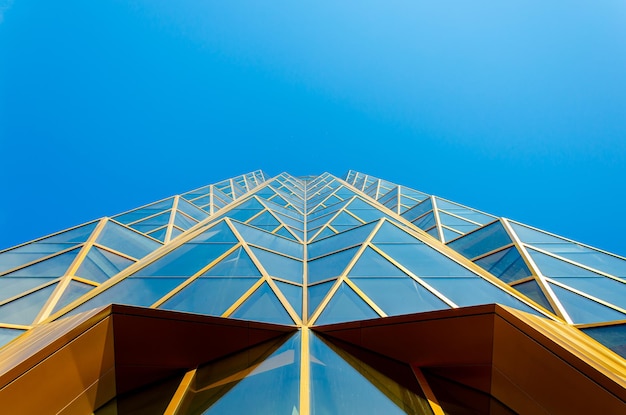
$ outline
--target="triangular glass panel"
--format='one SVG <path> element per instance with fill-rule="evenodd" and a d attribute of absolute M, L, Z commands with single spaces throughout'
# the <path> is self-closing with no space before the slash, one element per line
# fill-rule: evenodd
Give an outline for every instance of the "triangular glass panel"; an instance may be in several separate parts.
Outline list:
<path fill-rule="evenodd" d="M 244 249 L 240 247 L 232 253 L 201 275 L 210 277 L 221 276 L 250 276 L 259 277 L 262 275 Z"/>
<path fill-rule="evenodd" d="M 532 274 L 526 265 L 523 259 L 515 247 L 511 247 L 475 261 L 475 263 L 483 268 L 503 281 L 509 283 L 526 277 Z"/>
<path fill-rule="evenodd" d="M 274 280 L 275 283 L 294 309 L 298 315 L 302 315 L 302 301 L 303 297 L 302 288 L 303 287 Z"/>
<path fill-rule="evenodd" d="M 444 235 L 445 242 L 447 242 L 457 238 L 462 235 L 462 234 L 447 228 L 443 227 L 442 226 L 442 230 Z"/>
<path fill-rule="evenodd" d="M 354 245 L 360 245 L 368 238 L 377 223 L 370 223 L 340 234 L 331 234 L 334 236 L 318 242 L 316 237 L 315 243 L 308 244 L 308 256 L 310 260 Z"/>
<path fill-rule="evenodd" d="M 513 286 L 513 288 L 542 306 L 553 313 L 555 313 L 553 309 L 545 295 L 536 281 L 535 279 Z"/>
<path fill-rule="evenodd" d="M 343 272 L 355 255 L 359 247 L 354 247 L 325 256 L 308 262 L 308 277 L 309 283 L 313 283 L 338 276 Z"/>
<path fill-rule="evenodd" d="M 238 240 L 226 222 L 222 220 L 213 226 L 203 232 L 198 236 L 189 241 L 189 243 L 237 243 Z"/>
<path fill-rule="evenodd" d="M 385 220 L 380 228 L 377 232 L 372 241 L 375 244 L 421 244 L 422 242 L 418 239 L 412 236 L 391 223 L 389 221 Z"/>
<path fill-rule="evenodd" d="M 432 210 L 432 202 L 431 198 L 427 198 L 402 214 L 403 217 L 409 221 L 413 221 L 427 212 Z"/>
<path fill-rule="evenodd" d="M 96 247 L 92 247 L 76 272 L 77 276 L 97 282 L 103 282 L 135 262 L 127 259 Z"/>
<path fill-rule="evenodd" d="M 80 243 L 84 242 L 88 239 L 92 232 L 95 228 L 99 222 L 96 221 L 61 233 L 44 239 L 44 240 L 37 242 L 40 243 Z"/>
<path fill-rule="evenodd" d="M 563 277 L 553 277 L 552 279 L 570 287 L 620 307 L 626 309 L 626 284 L 622 282 L 606 277 L 599 275 L 592 277 L 575 277 L 571 278 Z"/>
<path fill-rule="evenodd" d="M 206 278 L 202 277 L 195 280 L 190 284 L 163 304 L 159 308 L 171 310 L 196 313 L 216 316 L 220 316 L 242 296 L 246 291 L 252 287 L 257 280 L 256 278 L 222 278 L 218 277 Z"/>
<path fill-rule="evenodd" d="M 244 240 L 249 244 L 256 245 L 263 248 L 282 253 L 297 258 L 302 258 L 303 254 L 303 247 L 300 243 L 286 239 L 256 228 L 243 224 L 237 222 L 233 222 L 233 225 L 241 235 Z"/>
<path fill-rule="evenodd" d="M 171 209 L 157 215 L 149 217 L 140 221 L 127 225 L 142 232 L 148 232 L 161 226 L 167 225 L 170 219 L 171 213 Z"/>
<path fill-rule="evenodd" d="M 431 228 L 426 231 L 429 235 L 438 240 L 440 240 L 440 237 L 438 229 L 435 227 Z"/>
<path fill-rule="evenodd" d="M 54 283 L 44 288 L 0 306 L 0 322 L 9 324 L 28 325 L 32 324 L 39 312 L 55 289 L 58 283 Z"/>
<path fill-rule="evenodd" d="M 201 367 L 197 370 L 194 385 L 185 396 L 184 407 L 189 411 L 184 413 L 209 415 L 216 414 L 280 414 L 295 415 L 300 414 L 300 333 L 298 332 L 278 348 L 276 342 L 268 342 Z"/>
<path fill-rule="evenodd" d="M 496 221 L 473 232 L 455 240 L 449 243 L 448 246 L 467 258 L 471 259 L 481 255 L 495 250 L 506 245 L 513 244 L 511 239 L 500 221 Z"/>
<path fill-rule="evenodd" d="M 294 325 L 294 322 L 267 283 L 263 283 L 231 316 L 233 318 L 264 322 L 290 325 Z"/>
<path fill-rule="evenodd" d="M 599 274 L 574 265 L 560 259 L 542 253 L 528 247 L 528 252 L 535 261 L 543 273 L 548 276 L 573 277 L 598 276 Z M 608 272 L 606 265 L 609 263 L 602 263 L 602 268 L 596 268 L 602 271 Z M 580 256 L 576 259 L 591 259 L 591 256 Z M 599 255 L 608 256 L 600 253 L 595 253 Z M 614 257 L 615 262 L 619 260 Z M 619 272 L 613 275 L 619 275 Z"/>
<path fill-rule="evenodd" d="M 209 215 L 208 213 L 190 203 L 183 198 L 179 198 L 177 209 L 184 213 L 188 215 L 195 220 L 200 221 L 207 218 Z"/>
<path fill-rule="evenodd" d="M 322 229 L 322 231 L 317 234 L 313 240 L 313 241 L 317 241 L 328 237 L 336 235 L 336 233 L 329 228 L 327 227 L 326 227 Z"/>
<path fill-rule="evenodd" d="M 172 208 L 174 199 L 174 196 L 167 199 L 144 207 L 133 210 L 129 212 L 114 216 L 113 218 L 117 221 L 121 223 L 126 224 L 134 222 L 141 219 Z"/>
<path fill-rule="evenodd" d="M 186 230 L 192 227 L 198 223 L 198 222 L 188 217 L 177 210 L 175 215 L 173 224 L 178 227 L 182 229 Z"/>
<path fill-rule="evenodd" d="M 171 232 L 170 237 L 170 241 L 174 239 L 183 233 L 183 231 L 182 231 L 176 227 L 173 226 Z"/>
<path fill-rule="evenodd" d="M 298 283 L 302 283 L 303 275 L 303 267 L 302 262 L 280 255 L 254 247 L 250 247 L 253 253 L 261 263 L 270 276 L 281 278 Z"/>
<path fill-rule="evenodd" d="M 35 242 L 8 250 L 0 254 L 0 273 L 26 264 L 75 246 L 73 243 L 53 243 Z"/>
<path fill-rule="evenodd" d="M 450 308 L 447 304 L 409 277 L 393 278 L 389 277 L 385 278 L 360 278 L 356 277 L 351 279 L 362 291 L 388 315 L 395 315 L 406 314 L 430 311 Z"/>
<path fill-rule="evenodd" d="M 412 222 L 413 224 L 423 230 L 427 230 L 432 227 L 436 225 L 436 220 L 435 216 L 433 212 L 431 212 L 419 218 Z"/>
<path fill-rule="evenodd" d="M 402 414 L 421 415 L 432 414 L 432 410 L 422 392 L 416 392 L 386 376 L 357 358 L 326 342 L 313 334 L 310 338 L 310 368 L 311 414 L 381 414 L 398 415 Z"/>
<path fill-rule="evenodd" d="M 268 231 L 272 231 L 282 224 L 271 214 L 267 211 L 263 212 L 263 213 L 249 221 L 248 224 Z"/>
<path fill-rule="evenodd" d="M 138 259 L 142 258 L 149 253 L 162 246 L 161 244 L 130 229 L 123 226 L 119 225 L 112 221 L 108 221 L 96 240 L 97 243 L 105 246 Z"/>
<path fill-rule="evenodd" d="M 478 225 L 465 220 L 448 214 L 444 212 L 439 212 L 439 217 L 442 224 L 459 231 L 462 233 L 467 233 L 481 226 Z"/>
<path fill-rule="evenodd" d="M 384 244 L 378 246 L 382 251 L 416 275 L 422 277 L 476 277 L 476 274 L 440 252 L 427 245 L 426 244 Z"/>
<path fill-rule="evenodd" d="M 295 241 L 296 239 L 294 235 L 288 230 L 283 226 L 276 231 L 275 234 L 291 239 Z"/>
<path fill-rule="evenodd" d="M 353 227 L 356 226 L 363 224 L 355 218 L 344 211 L 345 212 L 340 212 L 337 216 L 331 223 L 332 227 L 340 226 L 338 227 L 347 226 Z"/>
<path fill-rule="evenodd" d="M 23 333 L 24 333 L 24 330 L 13 329 L 7 328 L 0 328 L 0 347 L 1 347 L 8 343 Z"/>
<path fill-rule="evenodd" d="M 331 324 L 349 321 L 368 319 L 379 317 L 377 313 L 346 284 L 342 283 L 322 312 L 315 324 L 318 325 Z"/>
<path fill-rule="evenodd" d="M 209 264 L 214 260 L 231 248 L 235 244 L 219 243 L 188 243 L 182 245 L 153 262 L 146 267 L 134 273 L 133 276 L 191 276 Z"/>
<path fill-rule="evenodd" d="M 308 301 L 307 303 L 308 307 L 309 316 L 310 318 L 316 309 L 325 297 L 332 287 L 336 281 L 330 281 L 324 283 L 308 286 L 307 293 Z"/>
<path fill-rule="evenodd" d="M 73 309 L 65 315 L 73 315 L 77 313 L 113 303 L 130 305 L 144 307 L 150 306 L 186 280 L 186 278 L 150 277 L 136 277 L 132 278 L 127 278 L 114 285 Z"/>
<path fill-rule="evenodd" d="M 16 277 L 4 276 L 0 278 L 0 301 L 3 301 L 22 293 L 43 285 L 58 277 L 46 277 L 40 278 L 32 277 L 28 278 L 22 277 Z"/>
<path fill-rule="evenodd" d="M 556 285 L 549 283 L 551 288 L 560 301 L 575 324 L 586 324 L 603 322 L 626 319 L 626 315 L 618 311 L 608 307 Z"/>
<path fill-rule="evenodd" d="M 235 208 L 230 210 L 225 214 L 230 218 L 242 222 L 246 221 L 257 214 L 259 212 L 266 208 L 255 198 L 250 198 Z"/>
<path fill-rule="evenodd" d="M 528 305 L 502 289 L 478 277 L 476 278 L 423 278 L 424 282 L 429 285 L 460 307 L 475 305 L 496 303 L 512 307 L 522 311 L 528 312 L 537 315 L 541 315 L 537 311 Z"/>
<path fill-rule="evenodd" d="M 162 242 L 164 242 L 167 231 L 167 227 L 165 227 L 158 230 L 148 233 L 148 235 Z"/>
<path fill-rule="evenodd" d="M 80 282 L 72 280 L 69 284 L 65 289 L 59 300 L 53 309 L 52 313 L 54 313 L 78 298 L 95 288 L 94 286 Z"/>
<path fill-rule="evenodd" d="M 378 253 L 371 248 L 367 247 L 347 276 L 368 277 L 392 277 L 407 276 L 402 271 Z"/>
<path fill-rule="evenodd" d="M 10 273 L 6 276 L 25 277 L 58 277 L 64 275 L 80 250 L 78 248 L 64 253 L 48 259 L 20 269 Z"/>
<path fill-rule="evenodd" d="M 617 325 L 594 327 L 580 329 L 586 334 L 593 338 L 624 358 L 626 358 L 626 324 L 621 324 Z"/>

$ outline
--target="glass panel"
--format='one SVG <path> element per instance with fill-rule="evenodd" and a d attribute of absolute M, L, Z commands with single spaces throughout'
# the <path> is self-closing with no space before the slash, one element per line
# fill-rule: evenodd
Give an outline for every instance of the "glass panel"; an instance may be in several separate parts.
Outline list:
<path fill-rule="evenodd" d="M 301 261 L 295 260 L 257 248 L 251 247 L 253 253 L 261 263 L 269 275 L 281 278 L 298 283 L 302 283 L 303 277 L 303 266 Z"/>
<path fill-rule="evenodd" d="M 255 278 L 198 278 L 185 288 L 163 304 L 158 308 L 187 312 L 211 315 L 216 316 L 220 316 L 242 296 L 258 280 Z"/>
<path fill-rule="evenodd" d="M 448 246 L 468 258 L 472 258 L 494 250 L 498 248 L 512 243 L 512 241 L 499 221 L 493 223 L 449 243 Z"/>
<path fill-rule="evenodd" d="M 198 208 L 192 204 L 181 198 L 180 197 L 177 208 L 181 211 L 193 218 L 200 221 L 210 216 L 205 212 Z"/>
<path fill-rule="evenodd" d="M 15 338 L 24 333 L 24 330 L 11 329 L 7 328 L 0 328 L 0 347 L 4 346 L 5 345 Z"/>
<path fill-rule="evenodd" d="M 80 249 L 76 249 L 51 258 L 17 270 L 5 275 L 9 276 L 30 277 L 58 277 L 64 275 L 78 253 Z"/>
<path fill-rule="evenodd" d="M 583 332 L 596 340 L 623 357 L 626 358 L 626 324 L 621 324 L 619 325 L 615 325 L 599 327 L 585 328 L 581 329 Z"/>
<path fill-rule="evenodd" d="M 112 217 L 117 221 L 124 224 L 127 224 L 143 218 L 171 208 L 172 207 L 174 198 L 172 196 L 166 200 L 149 205 L 145 207 L 134 210 L 127 213 L 122 214 Z"/>
<path fill-rule="evenodd" d="M 442 229 L 444 235 L 445 241 L 446 242 L 450 241 L 457 238 L 457 237 L 461 236 L 461 234 L 452 230 L 451 230 L 444 227 Z"/>
<path fill-rule="evenodd" d="M 513 286 L 513 288 L 536 302 L 541 305 L 548 310 L 554 313 L 554 310 L 538 284 L 534 279 L 530 281 L 526 282 Z"/>
<path fill-rule="evenodd" d="M 104 228 L 98 237 L 96 242 L 100 244 L 111 248 L 115 250 L 139 259 L 163 245 L 155 241 L 111 221 L 108 221 Z"/>
<path fill-rule="evenodd" d="M 551 278 L 568 286 L 615 305 L 626 309 L 626 284 L 609 278 L 597 275 L 597 277 L 585 278 L 586 277 L 564 278 Z"/>
<path fill-rule="evenodd" d="M 325 240 L 309 244 L 307 251 L 310 260 L 338 250 L 361 243 L 366 240 L 369 235 L 372 231 L 376 224 L 371 224 L 363 225 L 341 234 L 335 234 L 330 231 L 333 236 L 332 238 L 326 238 Z"/>
<path fill-rule="evenodd" d="M 153 232 L 148 233 L 148 235 L 162 242 L 164 242 L 165 237 L 167 232 L 167 228 L 165 227 L 166 228 L 162 228 Z"/>
<path fill-rule="evenodd" d="M 318 306 L 324 298 L 331 288 L 334 285 L 335 281 L 330 281 L 325 283 L 309 286 L 307 290 L 308 300 L 308 306 L 309 318 L 313 314 Z"/>
<path fill-rule="evenodd" d="M 450 308 L 448 305 L 427 290 L 412 279 L 407 277 L 399 278 L 360 278 L 351 278 L 362 291 L 380 307 L 383 311 L 389 315 L 396 315 L 430 311 Z"/>
<path fill-rule="evenodd" d="M 280 290 L 287 299 L 294 309 L 298 315 L 302 316 L 302 300 L 303 298 L 302 287 L 286 283 L 279 281 L 274 281 Z"/>
<path fill-rule="evenodd" d="M 328 237 L 336 235 L 337 234 L 328 228 L 324 228 L 319 234 L 317 234 L 313 241 L 316 242 L 322 239 L 324 239 Z M 315 232 L 309 232 L 309 235 L 315 235 Z"/>
<path fill-rule="evenodd" d="M 296 258 L 302 258 L 303 248 L 302 244 L 269 233 L 246 225 L 233 222 L 233 224 L 237 230 L 242 236 L 244 240 L 250 244 L 256 245 L 274 251 L 280 252 Z"/>
<path fill-rule="evenodd" d="M 135 262 L 127 259 L 100 249 L 96 247 L 92 247 L 78 269 L 75 275 L 97 282 L 103 282 Z"/>
<path fill-rule="evenodd" d="M 265 230 L 272 231 L 280 225 L 279 221 L 267 211 L 251 220 L 248 224 L 252 226 L 258 227 Z"/>
<path fill-rule="evenodd" d="M 75 246 L 75 244 L 53 243 L 32 243 L 27 245 L 26 245 L 6 251 L 0 255 L 0 273 L 42 258 L 47 256 Z"/>
<path fill-rule="evenodd" d="M 432 210 L 432 202 L 430 198 L 428 198 L 423 201 L 402 214 L 403 217 L 410 221 L 412 221 L 429 211 Z"/>
<path fill-rule="evenodd" d="M 187 398 L 184 407 L 189 409 L 183 414 L 279 414 L 294 415 L 299 414 L 300 360 L 300 333 L 298 332 L 277 349 L 274 341 L 267 343 L 209 364 L 199 369 L 196 375 L 195 388 Z"/>
<path fill-rule="evenodd" d="M 422 243 L 422 242 L 399 228 L 388 221 L 384 221 L 384 222 L 374 237 L 372 241 L 375 244 L 418 244 Z"/>
<path fill-rule="evenodd" d="M 294 325 L 293 321 L 267 283 L 263 283 L 231 316 L 233 318 L 289 325 Z"/>
<path fill-rule="evenodd" d="M 89 237 L 97 225 L 99 221 L 96 221 L 89 224 L 84 225 L 80 227 L 73 229 L 45 239 L 37 243 L 81 243 L 86 241 Z"/>
<path fill-rule="evenodd" d="M 278 235 L 291 239 L 295 241 L 296 240 L 294 236 L 284 227 L 282 227 L 275 232 Z"/>
<path fill-rule="evenodd" d="M 537 311 L 511 295 L 492 284 L 480 278 L 423 278 L 424 281 L 460 307 L 473 305 L 497 303 L 508 306 L 537 315 L 541 315 Z"/>
<path fill-rule="evenodd" d="M 262 275 L 244 249 L 241 247 L 219 262 L 203 274 L 203 276 L 254 276 L 259 277 Z"/>
<path fill-rule="evenodd" d="M 598 274 L 567 262 L 528 248 L 527 250 L 544 275 L 551 277 L 587 277 L 606 278 Z"/>
<path fill-rule="evenodd" d="M 428 229 L 431 227 L 436 225 L 436 220 L 434 215 L 435 214 L 431 212 L 414 221 L 413 222 L 414 225 L 424 230 Z"/>
<path fill-rule="evenodd" d="M 67 313 L 66 315 L 73 315 L 82 311 L 88 310 L 113 303 L 147 307 L 154 303 L 188 278 L 170 278 L 162 277 L 158 278 L 150 277 L 136 277 L 125 279 L 106 290 Z"/>
<path fill-rule="evenodd" d="M 158 215 L 150 217 L 141 221 L 134 223 L 128 226 L 135 228 L 136 226 L 139 230 L 139 225 L 152 225 L 153 228 L 155 228 L 166 225 L 168 224 L 171 214 L 170 210 Z"/>
<path fill-rule="evenodd" d="M 0 278 L 0 302 L 44 284 L 45 284 L 58 277 L 50 277 L 38 278 L 32 277 L 28 278 L 24 277 L 13 277 L 5 276 Z"/>
<path fill-rule="evenodd" d="M 232 244 L 214 243 L 216 244 L 196 244 L 188 243 L 177 248 L 173 251 L 158 259 L 146 267 L 134 273 L 133 276 L 191 276 L 220 256 L 233 246 Z"/>
<path fill-rule="evenodd" d="M 381 250 L 418 276 L 422 277 L 475 276 L 475 274 L 441 253 L 430 247 L 424 244 L 401 245 L 393 244 L 378 245 Z"/>
<path fill-rule="evenodd" d="M 238 241 L 234 234 L 230 229 L 225 221 L 220 221 L 202 233 L 198 236 L 192 239 L 189 243 L 206 243 L 204 242 L 216 243 L 220 242 L 237 243 Z"/>
<path fill-rule="evenodd" d="M 61 296 L 58 302 L 53 309 L 52 313 L 54 313 L 78 298 L 83 295 L 95 288 L 94 286 L 76 281 L 72 280 Z"/>
<path fill-rule="evenodd" d="M 322 312 L 315 324 L 320 325 L 331 324 L 349 321 L 368 319 L 379 317 L 377 313 L 366 303 L 348 286 L 344 283 L 342 283 Z"/>
<path fill-rule="evenodd" d="M 349 276 L 373 277 L 386 276 L 406 276 L 402 271 L 386 259 L 371 248 L 367 247 L 363 253 L 349 273 Z"/>
<path fill-rule="evenodd" d="M 519 253 L 515 247 L 511 247 L 502 251 L 497 252 L 474 262 L 506 283 L 521 279 L 531 275 L 530 271 L 527 267 Z"/>
<path fill-rule="evenodd" d="M 37 315 L 56 287 L 58 283 L 53 284 L 48 286 L 26 296 L 22 297 L 0 306 L 0 322 L 11 324 L 28 325 L 32 324 Z"/>
<path fill-rule="evenodd" d="M 434 227 L 426 231 L 429 235 L 438 240 L 440 240 L 440 238 L 438 230 L 436 227 Z"/>
<path fill-rule="evenodd" d="M 626 315 L 596 302 L 550 283 L 550 286 L 572 319 L 575 324 L 586 324 L 626 319 Z"/>
<path fill-rule="evenodd" d="M 311 414 L 433 414 L 426 399 L 389 378 L 363 362 L 333 346 L 332 348 L 314 334 L 310 338 Z"/>
<path fill-rule="evenodd" d="M 389 217 L 382 212 L 376 209 L 370 209 L 354 210 L 350 209 L 350 213 L 351 212 L 365 222 L 372 222 L 384 217 L 388 218 Z"/>
<path fill-rule="evenodd" d="M 184 215 L 177 211 L 175 216 L 174 219 L 174 225 L 181 228 L 182 229 L 188 229 L 197 224 L 197 222 Z"/>
<path fill-rule="evenodd" d="M 356 253 L 359 247 L 355 247 L 342 251 L 308 262 L 308 276 L 309 284 L 340 275 L 345 269 Z"/>
<path fill-rule="evenodd" d="M 170 236 L 170 241 L 174 239 L 180 235 L 184 232 L 175 227 L 172 227 L 171 233 Z"/>

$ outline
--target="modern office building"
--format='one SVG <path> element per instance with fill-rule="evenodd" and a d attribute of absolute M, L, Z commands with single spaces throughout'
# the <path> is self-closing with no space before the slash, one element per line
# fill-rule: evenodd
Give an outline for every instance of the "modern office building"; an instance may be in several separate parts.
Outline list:
<path fill-rule="evenodd" d="M 345 414 L 521 414 L 626 413 L 626 260 L 619 256 L 510 220 L 352 170 L 342 179 L 327 173 L 297 178 L 285 173 L 272 177 L 256 171 L 76 227 L 0 252 L 0 412 L 16 414 Z"/>

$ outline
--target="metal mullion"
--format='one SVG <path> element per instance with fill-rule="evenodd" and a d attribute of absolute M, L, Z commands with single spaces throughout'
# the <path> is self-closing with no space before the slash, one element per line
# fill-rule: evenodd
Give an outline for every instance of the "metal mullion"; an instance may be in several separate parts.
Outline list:
<path fill-rule="evenodd" d="M 344 282 L 368 305 L 381 317 L 387 317 L 388 315 L 366 294 L 347 276 L 344 278 Z"/>
<path fill-rule="evenodd" d="M 184 376 L 164 412 L 164 415 L 176 415 L 182 407 L 183 400 L 187 395 L 191 386 L 195 380 L 197 368 L 195 368 L 186 372 Z"/>
<path fill-rule="evenodd" d="M 438 230 L 439 238 L 442 243 L 445 243 L 445 240 L 441 226 L 441 221 L 438 210 L 435 196 L 431 196 L 431 203 L 433 208 L 433 212 L 437 229 Z"/>
<path fill-rule="evenodd" d="M 446 229 L 455 233 L 459 235 L 457 236 L 463 236 L 463 233 L 457 229 L 454 228 L 448 225 L 442 224 L 441 226 L 442 230 L 445 229 Z M 454 239 L 456 239 L 455 237 Z"/>
<path fill-rule="evenodd" d="M 419 385 L 423 392 L 434 415 L 446 415 L 440 405 L 436 396 L 433 392 L 423 373 L 419 367 L 412 365 L 410 365 L 413 373 Z"/>
<path fill-rule="evenodd" d="M 171 210 L 170 216 L 168 222 L 166 233 L 164 239 L 164 243 L 168 243 L 169 242 L 171 238 L 172 228 L 176 214 L 177 214 L 178 203 L 180 196 L 175 196 Z"/>
<path fill-rule="evenodd" d="M 375 245 L 370 242 L 368 246 L 395 266 L 408 276 L 419 284 L 442 301 L 452 308 L 459 308 L 459 306 L 429 284 L 413 273 L 392 257 L 390 256 Z"/>
<path fill-rule="evenodd" d="M 172 198 L 174 196 L 169 196 L 164 198 L 148 204 L 135 208 L 125 211 L 115 215 L 116 216 L 120 216 L 136 211 L 146 208 L 148 208 L 151 206 Z M 161 213 L 168 209 L 162 209 Z"/>
<path fill-rule="evenodd" d="M 623 320 L 615 320 L 603 322 L 593 323 L 578 324 L 574 324 L 574 326 L 578 329 L 592 328 L 599 327 L 606 327 L 610 326 L 626 324 L 626 319 L 621 319 Z"/>
<path fill-rule="evenodd" d="M 336 282 L 323 299 L 318 305 L 317 308 L 309 320 L 309 325 L 313 325 L 322 312 L 326 307 L 344 280 L 347 275 L 361 256 L 384 222 L 384 219 L 380 219 L 368 236 L 364 241 L 361 246 L 342 272 L 339 275 Z"/>
<path fill-rule="evenodd" d="M 73 276 L 86 258 L 89 252 L 108 221 L 106 217 L 101 219 L 68 268 L 64 274 L 56 287 L 34 320 L 35 324 L 39 323 L 50 315 L 50 314 L 71 282 Z"/>
<path fill-rule="evenodd" d="M 227 310 L 222 313 L 221 317 L 228 318 L 240 306 L 265 282 L 265 279 L 262 275 L 252 286 L 233 303 Z"/>
<path fill-rule="evenodd" d="M 82 283 L 93 286 L 94 288 L 99 286 L 101 284 L 97 282 L 90 280 L 86 278 L 81 277 L 74 275 L 73 275 L 71 279 L 74 281 Z"/>
<path fill-rule="evenodd" d="M 292 319 L 297 325 L 301 326 L 302 322 L 300 318 L 284 295 L 277 286 L 263 266 L 251 250 L 244 238 L 239 233 L 235 227 L 227 220 L 229 227 L 240 242 L 241 246 L 249 256 L 255 265 L 261 272 L 263 278 Z"/>
<path fill-rule="evenodd" d="M 530 271 L 534 275 L 542 292 L 557 315 L 569 324 L 573 324 L 573 321 L 558 298 L 554 293 L 545 278 L 545 277 L 536 264 L 515 232 L 506 218 L 501 218 L 500 221 L 503 227 L 514 244 Z"/>
<path fill-rule="evenodd" d="M 301 328 L 301 333 L 300 376 L 299 394 L 300 396 L 299 415 L 310 415 L 310 340 L 309 342 L 310 331 L 309 327 L 306 326 Z"/>
<path fill-rule="evenodd" d="M 246 242 L 247 245 L 250 246 L 257 248 L 288 258 L 299 261 L 302 261 L 302 259 L 275 250 L 251 243 Z M 298 243 L 295 241 L 290 241 L 293 242 Z M 276 235 L 279 236 L 281 235 Z"/>
<path fill-rule="evenodd" d="M 334 228 L 330 227 L 330 224 L 333 220 L 337 218 L 337 217 L 341 212 L 345 210 L 345 206 L 332 213 L 327 214 L 330 218 L 328 221 L 324 222 L 324 223 L 318 232 L 314 234 L 313 238 L 311 240 L 315 239 L 323 229 L 325 227 L 329 227 L 334 231 L 338 233 Z"/>
<path fill-rule="evenodd" d="M 289 228 L 277 215 L 273 213 L 271 209 L 264 204 L 257 198 L 265 208 L 268 213 L 278 221 L 281 226 L 286 228 L 297 240 L 298 242 L 303 243 L 303 241 L 296 235 L 291 232 Z M 252 220 L 253 218 L 249 219 Z M 276 231 L 277 229 L 273 230 Z"/>
<path fill-rule="evenodd" d="M 299 287 L 302 288 L 303 286 L 302 284 L 294 282 L 295 281 L 288 280 L 281 277 L 272 276 L 271 278 L 275 281 L 276 281 Z"/>
<path fill-rule="evenodd" d="M 497 220 L 498 218 L 493 215 L 474 208 L 464 205 L 458 203 L 441 197 L 437 197 L 440 199 L 445 202 L 453 204 L 458 206 L 486 216 L 491 217 Z M 448 213 L 450 212 L 445 212 Z"/>
<path fill-rule="evenodd" d="M 14 329 L 19 330 L 28 330 L 33 327 L 30 325 L 21 325 L 9 323 L 0 323 L 0 328 Z"/>
<path fill-rule="evenodd" d="M 163 214 L 172 209 L 169 208 L 168 209 L 164 209 L 156 213 L 144 217 L 128 223 L 123 225 L 130 227 L 133 225 L 139 224 L 139 223 L 150 219 Z M 121 215 L 117 215 L 115 216 L 119 216 Z"/>
<path fill-rule="evenodd" d="M 163 242 L 151 236 L 146 233 L 141 232 L 124 224 L 120 222 L 119 222 L 113 218 L 107 218 L 110 222 L 114 223 L 143 237 L 147 237 L 156 242 L 163 246 Z M 160 229 L 164 227 L 166 225 L 164 225 L 154 229 Z M 151 232 L 154 231 L 153 229 Z"/>
<path fill-rule="evenodd" d="M 531 275 L 508 283 L 511 287 L 515 288 L 515 286 L 528 282 L 536 280 L 535 279 L 535 277 Z"/>
<path fill-rule="evenodd" d="M 543 254 L 570 264 L 601 275 L 614 280 L 622 283 L 626 283 L 624 280 L 619 277 L 600 270 L 596 269 L 561 256 L 559 254 L 555 254 L 533 245 L 531 244 L 521 243 L 526 247 L 530 248 L 539 252 Z"/>
<path fill-rule="evenodd" d="M 366 222 L 355 214 L 351 212 L 351 211 L 347 209 L 347 206 L 344 211 L 349 215 L 356 219 L 358 221 L 362 223 L 360 224 L 365 224 L 368 222 Z"/>
<path fill-rule="evenodd" d="M 350 245 L 335 250 L 316 257 L 315 258 L 311 258 L 311 260 L 315 260 L 330 256 L 330 255 L 350 249 L 361 245 L 364 242 L 357 242 Z"/>
<path fill-rule="evenodd" d="M 225 258 L 237 250 L 241 245 L 239 242 L 195 273 L 188 278 L 169 292 L 152 304 L 149 308 L 157 308 L 177 294 L 189 285 L 196 280 L 206 272 L 217 264 Z"/>

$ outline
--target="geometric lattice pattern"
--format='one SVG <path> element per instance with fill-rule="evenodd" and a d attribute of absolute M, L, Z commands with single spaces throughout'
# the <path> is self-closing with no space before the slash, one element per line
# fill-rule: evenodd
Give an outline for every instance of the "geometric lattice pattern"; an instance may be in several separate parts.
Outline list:
<path fill-rule="evenodd" d="M 401 413 L 411 406 L 413 413 L 430 413 L 438 407 L 340 349 L 308 332 L 309 327 L 496 303 L 551 321 L 561 321 L 579 329 L 626 357 L 626 259 L 504 218 L 499 218 L 470 207 L 354 171 L 342 179 L 326 173 L 316 176 L 294 177 L 286 173 L 270 178 L 259 170 L 76 227 L 0 252 L 0 345 L 10 342 L 29 329 L 112 303 L 297 327 L 299 331 L 286 341 L 259 348 L 254 366 L 229 376 L 239 382 L 229 393 L 215 392 L 226 383 L 214 377 L 219 368 L 208 366 L 193 372 L 197 383 L 187 392 L 191 413 L 242 412 L 242 401 L 252 404 L 245 412 L 258 412 L 257 402 L 265 401 L 264 413 L 300 413 L 302 382 L 291 382 L 305 367 L 312 381 L 307 396 L 320 413 L 364 412 Z M 254 394 L 265 393 L 265 388 L 279 388 L 285 397 L 278 402 L 267 402 Z M 398 391 L 395 399 L 380 391 L 378 386 L 393 384 Z M 358 391 L 350 401 L 339 389 L 348 385 Z M 323 377 L 337 380 L 332 386 L 314 381 Z M 171 387 L 177 389 L 184 379 L 173 379 Z M 345 397 L 330 405 L 334 393 Z M 310 366 L 298 360 L 311 355 Z"/>

